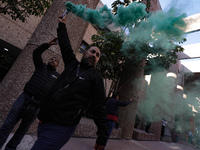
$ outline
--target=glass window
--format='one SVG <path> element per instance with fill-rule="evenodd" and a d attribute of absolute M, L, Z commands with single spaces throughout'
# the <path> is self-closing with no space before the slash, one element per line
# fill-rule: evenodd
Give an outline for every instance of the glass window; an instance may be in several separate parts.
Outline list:
<path fill-rule="evenodd" d="M 86 47 L 90 44 L 88 44 L 84 41 L 82 41 L 82 42 L 79 49 L 79 53 L 81 54 L 85 51 Z"/>
<path fill-rule="evenodd" d="M 21 49 L 20 49 L 9 43 L 1 39 L 0 40 L 0 82 L 1 82 L 13 64 L 21 52 Z"/>

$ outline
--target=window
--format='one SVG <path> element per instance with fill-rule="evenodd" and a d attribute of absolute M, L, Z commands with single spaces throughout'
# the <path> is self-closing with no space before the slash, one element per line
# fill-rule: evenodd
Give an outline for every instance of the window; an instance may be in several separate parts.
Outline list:
<path fill-rule="evenodd" d="M 19 55 L 21 51 L 22 50 L 18 48 L 13 45 L 10 45 L 12 44 L 6 42 L 6 41 L 0 39 L 0 82 L 1 82 L 13 64 L 14 63 L 16 59 Z"/>
<path fill-rule="evenodd" d="M 84 52 L 86 48 L 89 44 L 84 41 L 83 40 L 81 44 L 78 52 L 81 54 L 83 54 L 83 52 Z"/>

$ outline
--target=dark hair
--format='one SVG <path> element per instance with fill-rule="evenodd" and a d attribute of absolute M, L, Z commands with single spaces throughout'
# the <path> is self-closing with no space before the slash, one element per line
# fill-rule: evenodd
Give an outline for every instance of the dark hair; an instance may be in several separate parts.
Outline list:
<path fill-rule="evenodd" d="M 85 51 L 89 50 L 91 47 L 96 47 L 101 51 L 97 46 L 91 45 L 87 45 L 85 49 Z"/>
<path fill-rule="evenodd" d="M 55 58 L 56 60 L 57 58 L 58 65 L 59 63 L 59 59 L 56 57 L 54 56 L 49 59 Z"/>

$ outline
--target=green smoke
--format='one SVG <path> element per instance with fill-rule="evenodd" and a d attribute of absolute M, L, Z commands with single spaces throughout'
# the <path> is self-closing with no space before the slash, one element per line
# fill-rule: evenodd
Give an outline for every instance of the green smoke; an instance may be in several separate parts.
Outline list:
<path fill-rule="evenodd" d="M 142 53 L 145 42 L 147 46 L 149 43 L 153 43 L 153 47 L 149 53 L 155 54 L 160 53 L 160 48 L 164 50 L 162 52 L 163 56 L 165 54 L 175 47 L 175 45 L 171 42 L 169 41 L 177 42 L 181 41 L 183 39 L 183 35 L 185 34 L 184 30 L 186 26 L 186 23 L 182 20 L 187 16 L 184 14 L 177 14 L 174 8 L 172 8 L 166 13 L 161 12 L 163 11 L 158 11 L 145 20 L 141 21 L 139 25 L 135 28 L 131 30 L 128 31 L 130 31 L 125 41 L 122 46 L 122 50 L 126 51 L 134 47 L 137 52 L 140 53 L 143 58 L 147 58 L 146 53 Z"/>
<path fill-rule="evenodd" d="M 103 28 L 107 25 L 111 23 L 113 19 L 113 14 L 112 16 L 111 11 L 112 10 L 108 9 L 107 5 L 105 5 L 101 8 L 99 10 L 95 10 L 88 8 L 86 8 L 86 5 L 75 5 L 69 1 L 65 4 L 66 8 L 68 11 L 73 13 L 82 18 L 86 21 L 91 23 L 92 24 L 97 25 L 101 28 Z"/>
<path fill-rule="evenodd" d="M 120 27 L 123 29 L 127 29 L 126 35 L 122 34 L 123 42 L 121 50 L 125 54 L 130 55 L 129 51 L 134 49 L 134 53 L 136 61 L 140 61 L 144 58 L 147 59 L 151 59 L 151 63 L 153 68 L 157 68 L 157 70 L 162 70 L 161 66 L 156 59 L 160 59 L 172 50 L 177 45 L 172 42 L 177 43 L 182 40 L 185 33 L 184 31 L 187 25 L 183 20 L 186 16 L 186 14 L 182 13 L 173 7 L 166 12 L 159 11 L 151 13 L 150 15 L 145 12 L 146 6 L 141 3 L 132 2 L 129 6 L 119 6 L 116 16 L 112 14 L 110 9 L 105 5 L 97 10 L 93 10 L 82 5 L 75 5 L 70 2 L 66 2 L 66 9 L 71 12 L 82 18 L 86 21 L 90 22 L 91 24 L 95 24 L 102 28 L 106 27 L 106 25 L 112 24 L 116 27 Z M 165 115 L 160 112 L 166 112 L 166 115 L 174 115 L 184 114 L 184 112 L 191 112 L 191 109 L 188 105 L 188 100 L 183 98 L 182 96 L 172 95 L 176 87 L 175 83 L 176 83 L 175 79 L 166 77 L 166 71 L 161 73 L 154 73 L 152 81 L 147 92 L 146 98 L 144 102 L 140 104 L 140 109 L 144 113 L 151 115 L 154 121 L 160 121 Z M 189 113 L 185 115 L 190 115 Z"/>
<path fill-rule="evenodd" d="M 167 78 L 166 75 L 168 73 L 164 72 L 158 72 L 160 73 L 156 73 L 152 74 L 151 81 L 149 88 L 148 88 L 145 101 L 140 103 L 139 108 L 139 110 L 145 114 L 150 114 L 148 115 L 152 116 L 153 120 L 156 121 L 162 120 L 163 116 L 162 112 L 166 112 L 171 114 L 170 110 L 171 112 L 172 110 L 168 108 L 172 108 L 169 98 L 170 98 L 174 88 L 173 86 L 174 84 L 174 79 L 172 78 Z"/>
<path fill-rule="evenodd" d="M 141 3 L 134 2 L 132 3 L 127 7 L 122 6 L 124 5 L 119 6 L 117 13 L 113 18 L 113 22 L 116 26 L 125 27 L 130 27 L 132 28 L 134 24 L 138 22 L 138 20 L 147 15 L 147 12 L 145 11 L 146 7 L 147 6 Z"/>
<path fill-rule="evenodd" d="M 74 5 L 73 3 L 69 2 L 68 1 L 65 5 L 67 10 L 70 12 L 71 12 L 82 18 L 86 21 L 99 26 L 101 28 L 103 28 L 112 23 L 113 23 L 117 26 L 123 27 L 127 26 L 132 27 L 138 20 L 139 19 L 145 16 L 147 13 L 145 10 L 146 6 L 143 4 L 134 2 L 127 7 L 121 6 L 119 7 L 117 15 L 114 16 L 111 12 L 111 10 L 105 5 L 97 10 L 89 9 L 91 8 L 86 8 L 86 5 Z"/>
<path fill-rule="evenodd" d="M 139 114 L 147 114 L 152 117 L 153 121 L 154 122 L 162 120 L 163 117 L 169 121 L 170 121 L 172 116 L 174 116 L 176 121 L 175 124 L 168 124 L 168 126 L 170 125 L 174 125 L 170 128 L 172 128 L 176 127 L 176 129 L 182 132 L 183 132 L 187 131 L 188 133 L 189 118 L 196 118 L 195 121 L 196 124 L 200 123 L 199 121 L 198 114 L 200 111 L 200 92 L 199 94 L 200 86 L 200 81 L 197 81 L 191 82 L 184 87 L 184 91 L 178 92 L 177 91 L 176 87 L 177 83 L 176 78 L 172 77 L 167 77 L 167 72 L 158 72 L 160 73 L 156 73 L 152 74 L 151 81 L 146 94 L 145 100 L 140 103 L 139 106 Z M 186 94 L 187 96 L 185 99 L 182 94 Z M 193 112 L 194 108 L 196 112 Z"/>
<path fill-rule="evenodd" d="M 125 38 L 121 50 L 124 54 L 128 54 L 129 50 L 133 49 L 139 54 L 136 58 L 139 62 L 143 58 L 148 58 L 148 54 L 151 53 L 154 55 L 164 55 L 176 46 L 170 41 L 177 42 L 183 40 L 183 35 L 185 34 L 184 29 L 186 28 L 186 24 L 183 19 L 186 17 L 186 14 L 183 14 L 173 8 L 169 9 L 166 13 L 159 11 L 155 12 L 148 16 L 147 12 L 145 10 L 147 6 L 141 3 L 134 2 L 125 7 L 122 5 L 118 7 L 117 15 L 112 14 L 110 9 L 105 5 L 97 10 L 89 9 L 91 8 L 86 8 L 86 5 L 75 5 L 68 1 L 65 5 L 67 10 L 73 13 L 87 21 L 93 24 L 98 25 L 101 29 L 112 23 L 116 27 L 120 27 L 128 30 L 127 36 L 121 38 Z M 149 49 L 148 52 L 143 49 L 145 44 L 148 48 L 150 43 L 152 43 L 153 48 Z M 140 19 L 144 17 L 146 19 Z"/>

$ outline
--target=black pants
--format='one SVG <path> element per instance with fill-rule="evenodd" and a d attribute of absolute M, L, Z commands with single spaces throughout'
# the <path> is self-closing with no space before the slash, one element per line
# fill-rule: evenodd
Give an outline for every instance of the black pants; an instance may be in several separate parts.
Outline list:
<path fill-rule="evenodd" d="M 151 127 L 151 122 L 147 122 L 145 130 L 145 132 L 149 133 L 150 125 Z"/>
<path fill-rule="evenodd" d="M 165 126 L 162 125 L 161 133 L 161 137 L 165 136 L 164 135 L 165 130 Z"/>

